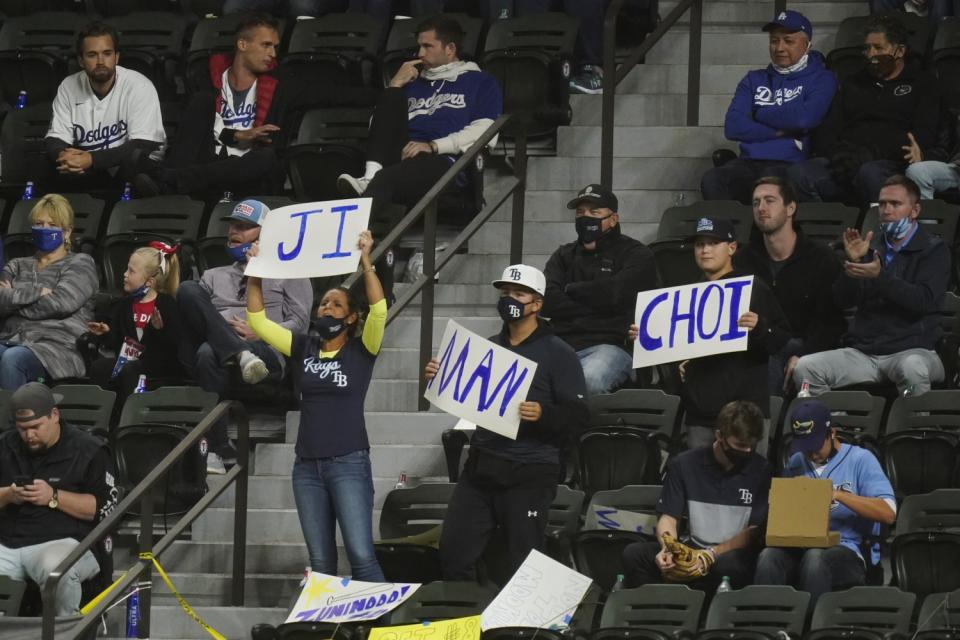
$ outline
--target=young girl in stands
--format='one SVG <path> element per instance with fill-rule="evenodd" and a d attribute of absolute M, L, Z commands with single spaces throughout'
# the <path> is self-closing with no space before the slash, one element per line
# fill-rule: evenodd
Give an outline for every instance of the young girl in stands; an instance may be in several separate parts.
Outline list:
<path fill-rule="evenodd" d="M 358 334 L 362 313 L 359 301 L 345 288 L 330 289 L 323 297 L 308 334 L 293 333 L 266 318 L 263 305 L 260 278 L 250 276 L 247 282 L 247 323 L 259 337 L 291 359 L 291 369 L 301 393 L 301 413 L 292 478 L 294 496 L 313 571 L 337 575 L 337 557 L 335 525 L 339 523 L 354 579 L 382 583 L 384 576 L 375 556 L 372 536 L 373 484 L 363 409 L 376 358 L 380 350 L 386 321 L 387 309 L 381 284 L 370 261 L 373 240 L 370 231 L 363 231 L 359 238 L 360 259 L 369 310 L 362 331 Z M 255 257 L 257 249 L 255 244 L 248 254 Z"/>
<path fill-rule="evenodd" d="M 90 322 L 87 327 L 89 332 L 100 338 L 101 345 L 115 352 L 117 358 L 101 358 L 92 363 L 89 374 L 92 381 L 104 388 L 116 390 L 119 396 L 118 407 L 135 390 L 140 374 L 146 376 L 148 389 L 175 382 L 180 377 L 177 353 L 180 331 L 175 296 L 180 277 L 177 247 L 155 240 L 147 246 L 136 249 L 131 255 L 124 275 L 123 288 L 126 296 L 112 307 L 109 322 Z"/>

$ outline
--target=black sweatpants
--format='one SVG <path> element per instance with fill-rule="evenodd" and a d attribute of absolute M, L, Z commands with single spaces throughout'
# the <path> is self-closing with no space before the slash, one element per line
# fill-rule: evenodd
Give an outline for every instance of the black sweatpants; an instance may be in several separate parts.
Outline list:
<path fill-rule="evenodd" d="M 509 575 L 514 573 L 532 549 L 542 550 L 550 506 L 556 495 L 556 480 L 559 474 L 555 465 L 528 465 L 544 467 L 544 477 L 550 477 L 554 483 L 544 487 L 542 482 L 532 482 L 525 486 L 499 487 L 485 479 L 478 480 L 468 467 L 461 475 L 453 494 L 444 520 L 439 548 L 443 580 L 475 580 L 475 565 L 482 556 L 496 526 L 502 526 L 507 547 Z"/>
<path fill-rule="evenodd" d="M 731 551 L 718 556 L 716 561 L 707 576 L 688 583 L 690 587 L 713 594 L 724 576 L 728 576 L 734 589 L 742 588 L 752 583 L 758 553 L 757 549 L 748 547 Z M 655 559 L 661 548 L 660 543 L 656 541 L 631 544 L 624 549 L 622 556 L 625 585 L 631 588 L 651 584 L 659 584 L 665 582 Z"/>

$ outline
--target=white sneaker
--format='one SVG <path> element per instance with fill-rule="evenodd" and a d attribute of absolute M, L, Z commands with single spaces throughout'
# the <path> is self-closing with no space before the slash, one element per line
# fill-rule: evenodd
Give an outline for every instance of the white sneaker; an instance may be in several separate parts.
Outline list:
<path fill-rule="evenodd" d="M 348 174 L 341 174 L 338 178 L 337 183 L 338 189 L 342 195 L 362 195 L 366 190 L 371 179 L 364 177 L 357 178 Z"/>
<path fill-rule="evenodd" d="M 207 452 L 206 465 L 207 474 L 222 475 L 226 474 L 226 469 L 222 458 L 217 454 L 211 451 Z"/>
<path fill-rule="evenodd" d="M 257 384 L 264 380 L 269 375 L 269 371 L 263 360 L 251 353 L 248 357 L 242 358 L 240 363 L 242 380 L 248 384 Z"/>

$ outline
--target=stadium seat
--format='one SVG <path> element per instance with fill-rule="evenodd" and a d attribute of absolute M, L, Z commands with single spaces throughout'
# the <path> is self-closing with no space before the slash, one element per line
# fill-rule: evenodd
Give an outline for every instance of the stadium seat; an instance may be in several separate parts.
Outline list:
<path fill-rule="evenodd" d="M 811 631 L 852 627 L 877 632 L 882 640 L 885 634 L 895 633 L 906 634 L 909 629 L 916 595 L 893 587 L 885 587 L 859 586 L 847 590 L 824 593 L 817 601 L 810 626 Z"/>
<path fill-rule="evenodd" d="M 675 638 L 679 632 L 693 633 L 697 631 L 705 596 L 703 591 L 691 589 L 685 585 L 673 584 L 651 585 L 638 588 L 620 590 L 610 594 L 604 606 L 600 624 L 601 629 L 639 627 L 657 630 Z"/>
<path fill-rule="evenodd" d="M 68 60 L 74 59 L 75 35 L 84 22 L 74 12 L 32 12 L 26 15 L 5 20 L 0 30 L 0 89 L 3 101 L 10 105 L 14 104 L 20 91 L 26 91 L 29 105 L 53 100 L 60 82 L 68 73 Z"/>
<path fill-rule="evenodd" d="M 166 13 L 173 16 L 181 9 L 179 0 L 86 0 L 90 8 L 98 15 L 107 17 L 124 16 L 135 13 L 145 12 Z M 123 51 L 126 56 L 127 50 L 125 45 Z"/>
<path fill-rule="evenodd" d="M 840 23 L 833 48 L 826 56 L 827 67 L 837 74 L 841 82 L 846 77 L 862 69 L 866 63 L 863 53 L 864 29 L 870 16 L 855 16 L 846 18 Z M 923 61 L 929 48 L 932 29 L 929 19 L 910 13 L 893 12 L 889 14 L 905 25 L 909 33 L 908 39 L 910 55 Z"/>
<path fill-rule="evenodd" d="M 860 215 L 859 209 L 839 203 L 817 202 L 805 202 L 798 206 L 795 216 L 795 220 L 803 231 L 806 236 L 817 241 L 830 245 L 842 240 L 842 232 L 848 228 L 857 228 Z"/>
<path fill-rule="evenodd" d="M 68 423 L 99 435 L 105 439 L 109 437 L 111 421 L 116 395 L 114 391 L 107 390 L 95 385 L 58 385 L 52 389 L 54 393 L 62 395 L 63 399 L 57 405 L 64 420 Z"/>
<path fill-rule="evenodd" d="M 62 194 L 69 201 L 74 213 L 74 227 L 71 236 L 73 251 L 94 254 L 100 225 L 105 205 L 103 201 L 84 193 Z M 29 215 L 36 202 L 35 200 L 25 201 L 21 200 L 15 204 L 3 236 L 4 254 L 5 260 L 35 255 L 36 249 L 32 237 Z"/>
<path fill-rule="evenodd" d="M 138 11 L 112 18 L 110 22 L 119 32 L 122 45 L 122 66 L 140 72 L 152 81 L 158 92 L 161 101 L 176 100 L 176 88 L 174 80 L 181 58 L 188 22 L 183 15 L 167 11 Z"/>
<path fill-rule="evenodd" d="M 578 484 L 590 496 L 596 491 L 622 488 L 628 485 L 643 484 L 659 484 L 661 480 L 661 468 L 664 457 L 663 452 L 670 444 L 668 437 L 658 432 L 630 426 L 607 426 L 592 428 L 581 433 L 578 439 L 577 450 L 579 465 Z"/>
<path fill-rule="evenodd" d="M 695 261 L 693 243 L 680 240 L 663 240 L 653 242 L 648 245 L 654 255 L 657 268 L 659 281 L 663 287 L 668 287 L 694 283 L 700 281 L 703 275 Z"/>
<path fill-rule="evenodd" d="M 413 582 L 424 583 L 439 580 L 441 576 L 439 556 L 436 543 L 455 485 L 443 483 L 425 483 L 412 488 L 394 489 L 388 493 L 382 507 L 379 528 L 381 541 L 374 544 L 375 551 L 386 580 L 392 582 Z M 424 542 L 429 536 L 432 544 Z"/>
<path fill-rule="evenodd" d="M 280 62 L 286 70 L 295 74 L 297 79 L 309 84 L 319 84 L 336 87 L 361 86 L 372 86 L 374 82 L 374 70 L 379 61 L 378 54 L 383 35 L 383 24 L 378 18 L 362 13 L 337 13 L 309 20 L 300 20 L 294 24 L 286 54 Z"/>
<path fill-rule="evenodd" d="M 716 629 L 710 629 L 702 631 L 693 636 L 693 640 L 780 640 L 785 637 L 779 633 L 767 632 L 754 629 L 745 629 L 739 628 L 734 630 Z"/>
<path fill-rule="evenodd" d="M 44 140 L 52 117 L 52 107 L 50 102 L 28 104 L 26 108 L 12 111 L 5 116 L 0 131 L 0 154 L 2 154 L 2 179 L 0 187 L 9 200 L 21 197 L 26 182 L 30 181 L 34 182 L 34 197 L 38 197 L 43 192 L 45 184 L 52 174 L 53 168 L 47 157 Z"/>
<path fill-rule="evenodd" d="M 927 493 L 939 489 L 960 487 L 960 432 L 947 432 L 935 429 L 907 429 L 885 436 L 881 443 L 884 467 L 898 499 L 909 496 Z"/>
<path fill-rule="evenodd" d="M 934 390 L 917 396 L 899 397 L 894 401 L 888 414 L 884 433 L 888 435 L 903 430 L 925 428 L 960 432 L 960 390 L 950 389 L 946 390 Z"/>
<path fill-rule="evenodd" d="M 945 106 L 955 109 L 960 108 L 960 16 L 950 16 L 942 19 L 938 25 L 932 50 L 932 58 L 939 80 Z"/>
<path fill-rule="evenodd" d="M 668 207 L 662 214 L 657 231 L 657 241 L 676 240 L 682 241 L 694 234 L 696 230 L 698 220 L 705 217 L 727 218 L 733 223 L 737 233 L 737 241 L 741 244 L 748 244 L 753 227 L 752 208 L 735 201 L 719 200 L 697 202 L 683 206 Z"/>
<path fill-rule="evenodd" d="M 214 17 L 207 17 L 199 21 L 194 30 L 186 59 L 185 78 L 188 93 L 192 91 L 203 91 L 211 88 L 208 63 L 211 54 L 230 52 L 234 50 L 236 40 L 235 31 L 237 26 L 244 17 L 243 13 L 235 13 Z M 279 20 L 281 42 L 284 32 L 284 21 Z M 188 10 L 195 12 L 198 8 L 188 7 Z M 191 5 L 196 5 L 198 0 L 191 0 Z M 218 16 L 220 11 L 213 11 L 214 16 Z"/>
<path fill-rule="evenodd" d="M 569 124 L 572 115 L 568 87 L 570 66 L 579 20 L 561 13 L 542 13 L 526 17 L 494 20 L 487 34 L 480 66 L 498 80 L 503 92 L 504 112 L 517 116 L 508 123 L 502 131 L 504 137 L 514 137 L 524 125 L 531 138 L 553 136 L 558 126 Z"/>
<path fill-rule="evenodd" d="M 223 0 L 180 0 L 183 7 L 184 11 L 200 17 L 209 16 L 217 16 L 222 15 Z"/>
<path fill-rule="evenodd" d="M 594 506 L 600 506 L 637 513 L 651 514 L 656 515 L 656 508 L 662 489 L 662 485 L 628 485 L 618 489 L 598 491 L 592 495 L 587 508 L 587 517 Z M 600 529 L 607 529 L 602 522 L 598 522 Z"/>
<path fill-rule="evenodd" d="M 361 625 L 348 623 L 302 622 L 290 622 L 279 625 L 272 631 L 272 635 L 262 636 L 274 640 L 315 640 L 321 637 L 330 640 L 352 640 L 357 637 L 356 630 Z M 255 639 L 262 637 L 251 632 L 251 636 Z"/>
<path fill-rule="evenodd" d="M 11 425 L 10 400 L 12 396 L 13 392 L 9 390 L 0 389 L 0 432 L 10 427 Z"/>
<path fill-rule="evenodd" d="M 222 219 L 230 214 L 238 201 L 223 199 L 214 206 L 209 215 L 206 227 L 206 232 L 196 245 L 196 260 L 198 269 L 201 274 L 207 269 L 231 264 L 231 259 L 225 250 L 229 223 Z M 257 195 L 246 198 L 257 200 L 267 205 L 271 210 L 294 204 L 290 198 L 283 196 L 261 196 Z"/>
<path fill-rule="evenodd" d="M 78 12 L 82 12 L 86 10 L 86 4 L 81 0 L 0 0 L 0 13 L 8 17 L 21 16 L 25 16 L 39 11 L 48 12 L 59 12 L 63 11 Z"/>
<path fill-rule="evenodd" d="M 796 590 L 788 586 L 751 585 L 742 589 L 715 594 L 709 608 L 705 624 L 705 629 L 716 630 L 728 630 L 735 629 L 738 633 L 751 630 L 776 634 L 783 631 L 798 637 L 803 633 L 806 614 L 810 597 L 809 593 Z"/>
<path fill-rule="evenodd" d="M 568 640 L 568 635 L 562 630 L 557 630 L 545 628 L 527 627 L 498 627 L 483 631 L 481 635 L 481 640 Z"/>
<path fill-rule="evenodd" d="M 960 489 L 940 489 L 924 494 L 907 496 L 903 501 L 897 515 L 896 531 L 897 535 L 923 531 L 948 531 L 960 533 Z"/>
<path fill-rule="evenodd" d="M 14 580 L 7 576 L 0 576 L 0 616 L 17 616 L 19 612 L 21 603 L 26 586 L 25 582 Z"/>
<path fill-rule="evenodd" d="M 918 629 L 934 630 L 941 629 L 952 629 L 960 635 L 960 589 L 951 592 L 930 594 L 923 601 L 917 620 Z"/>
<path fill-rule="evenodd" d="M 385 88 L 403 62 L 417 58 L 418 48 L 415 31 L 421 20 L 397 17 L 392 23 L 381 60 L 381 73 Z M 464 36 L 461 48 L 458 52 L 459 59 L 473 61 L 477 59 L 479 41 L 484 25 L 482 19 L 459 13 L 447 13 L 446 15 L 457 20 L 464 32 Z"/>
<path fill-rule="evenodd" d="M 108 290 L 119 290 L 129 256 L 137 248 L 157 239 L 180 244 L 181 273 L 189 273 L 194 249 L 204 208 L 203 203 L 181 195 L 121 201 L 115 204 L 108 220 L 106 233 L 101 243 L 101 251 L 104 274 L 104 287 Z"/>
<path fill-rule="evenodd" d="M 884 398 L 862 391 L 841 390 L 825 392 L 816 398 L 824 403 L 835 417 L 837 435 L 841 441 L 862 446 L 870 450 L 880 459 L 878 447 L 885 404 Z M 795 398 L 788 407 L 783 419 L 780 458 L 781 464 L 785 465 L 790 456 L 791 432 L 790 418 L 796 406 L 802 402 L 805 398 Z"/>
<path fill-rule="evenodd" d="M 485 586 L 470 582 L 435 581 L 424 585 L 419 589 L 406 601 L 389 614 L 390 623 L 394 625 L 409 624 L 479 615 L 493 599 L 497 595 L 495 591 Z"/>
<path fill-rule="evenodd" d="M 624 573 L 622 562 L 622 554 L 625 547 L 635 542 L 648 542 L 649 538 L 641 534 L 628 531 L 588 530 L 579 532 L 573 537 L 572 548 L 575 568 L 578 572 L 589 577 L 606 592 L 609 592 L 617 581 L 618 576 Z"/>
<path fill-rule="evenodd" d="M 121 413 L 119 425 L 121 431 L 129 425 L 148 423 L 161 423 L 192 428 L 198 424 L 218 403 L 217 394 L 205 391 L 197 387 L 188 387 L 166 386 L 155 390 L 130 395 L 125 402 Z"/>
<path fill-rule="evenodd" d="M 461 469 L 460 463 L 463 450 L 470 440 L 469 432 L 451 428 L 443 431 L 441 435 L 441 442 L 443 449 L 448 471 L 448 478 L 451 483 L 457 483 Z"/>
<path fill-rule="evenodd" d="M 891 564 L 894 583 L 902 589 L 913 593 L 922 599 L 933 593 L 947 592 L 960 589 L 960 533 L 927 530 L 919 532 L 899 534 L 894 537 L 891 547 Z"/>
<path fill-rule="evenodd" d="M 296 139 L 288 149 L 286 156 L 287 167 L 292 187 L 298 201 L 320 201 L 340 198 L 337 182 L 338 175 L 345 172 L 355 176 L 362 173 L 365 159 L 365 142 L 369 133 L 369 123 L 373 113 L 371 109 L 323 109 L 311 109 L 302 118 Z"/>

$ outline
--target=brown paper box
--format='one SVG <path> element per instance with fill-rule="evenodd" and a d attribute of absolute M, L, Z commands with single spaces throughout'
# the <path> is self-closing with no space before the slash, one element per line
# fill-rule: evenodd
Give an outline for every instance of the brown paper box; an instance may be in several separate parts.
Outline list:
<path fill-rule="evenodd" d="M 824 548 L 839 544 L 840 532 L 829 532 L 829 521 L 830 507 L 833 495 L 833 484 L 830 479 L 797 478 L 773 478 L 769 498 L 769 513 L 766 538 L 767 546 L 780 547 Z"/>

